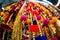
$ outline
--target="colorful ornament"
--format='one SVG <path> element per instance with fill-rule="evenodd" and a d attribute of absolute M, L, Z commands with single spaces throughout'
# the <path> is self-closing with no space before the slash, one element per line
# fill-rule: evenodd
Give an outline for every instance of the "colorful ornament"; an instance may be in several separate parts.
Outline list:
<path fill-rule="evenodd" d="M 44 35 L 40 36 L 38 36 L 34 39 L 37 40 L 47 40 L 47 37 Z"/>
<path fill-rule="evenodd" d="M 38 25 L 31 25 L 29 28 L 30 31 L 33 32 L 38 32 L 39 30 L 39 29 Z"/>
<path fill-rule="evenodd" d="M 28 24 L 32 22 L 31 21 L 30 19 L 26 19 L 28 20 L 26 21 Z"/>
<path fill-rule="evenodd" d="M 39 21 L 41 18 L 41 17 L 42 16 L 38 15 L 36 16 Z"/>
<path fill-rule="evenodd" d="M 33 12 L 32 7 L 28 7 L 28 12 L 32 12 L 32 10 Z"/>
<path fill-rule="evenodd" d="M 50 40 L 59 40 L 57 39 L 59 38 L 55 37 Z"/>
<path fill-rule="evenodd" d="M 11 5 L 10 9 L 11 7 L 11 10 L 14 10 L 16 7 L 13 5 Z"/>
<path fill-rule="evenodd" d="M 33 10 L 32 13 L 32 15 L 38 15 L 40 13 L 36 10 Z"/>
<path fill-rule="evenodd" d="M 11 10 L 10 6 L 7 6 L 5 10 L 11 11 L 9 10 Z"/>
<path fill-rule="evenodd" d="M 51 21 L 51 23 L 53 23 L 57 22 L 58 19 L 55 17 L 53 17 Z"/>
<path fill-rule="evenodd" d="M 22 6 L 23 2 L 19 2 L 18 5 L 18 6 Z"/>
<path fill-rule="evenodd" d="M 27 15 L 22 15 L 20 19 L 22 21 L 28 20 L 27 19 Z"/>
<path fill-rule="evenodd" d="M 41 13 L 42 11 L 42 9 L 38 9 L 38 12 Z"/>
<path fill-rule="evenodd" d="M 35 6 L 34 5 L 33 2 L 29 2 L 27 5 L 31 7 Z"/>
<path fill-rule="evenodd" d="M 43 25 L 47 25 L 50 21 L 47 17 L 43 22 Z"/>
<path fill-rule="evenodd" d="M 37 25 L 37 21 L 35 20 L 33 20 L 33 24 L 36 25 Z"/>

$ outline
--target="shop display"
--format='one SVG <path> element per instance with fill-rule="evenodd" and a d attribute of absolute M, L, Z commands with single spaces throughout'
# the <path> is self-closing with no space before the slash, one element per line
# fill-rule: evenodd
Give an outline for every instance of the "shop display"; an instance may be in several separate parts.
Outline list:
<path fill-rule="evenodd" d="M 60 13 L 59 15 L 60 11 L 60 10 L 55 7 L 52 5 L 51 4 L 45 5 L 45 3 L 35 2 L 27 1 L 29 2 L 24 1 L 26 2 L 23 1 L 21 1 L 15 4 L 11 4 L 13 5 L 6 7 L 6 9 L 2 12 L 1 12 L 0 16 L 0 20 L 1 28 L 6 31 L 3 31 L 3 34 L 4 36 L 5 35 L 4 32 L 8 34 L 7 36 L 6 39 L 7 37 L 8 39 L 5 40 L 10 40 L 11 39 L 12 40 L 59 40 L 60 36 Z M 3 40 L 4 39 L 6 38 L 5 37 L 3 36 Z M 11 34 L 11 36 L 10 36 L 9 35 L 10 32 Z M 12 37 L 10 38 L 9 37 Z"/>

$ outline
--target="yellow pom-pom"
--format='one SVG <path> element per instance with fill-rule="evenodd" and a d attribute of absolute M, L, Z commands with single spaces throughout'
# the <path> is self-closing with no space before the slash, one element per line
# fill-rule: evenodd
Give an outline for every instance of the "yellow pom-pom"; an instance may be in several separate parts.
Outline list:
<path fill-rule="evenodd" d="M 8 7 L 7 5 L 6 10 L 10 11 L 11 9 L 9 5 Z"/>
<path fill-rule="evenodd" d="M 5 15 L 4 12 L 1 12 L 1 16 L 4 15 Z"/>
<path fill-rule="evenodd" d="M 55 17 L 53 17 L 51 21 L 51 23 L 53 23 L 57 22 L 58 19 Z"/>
<path fill-rule="evenodd" d="M 26 22 L 28 23 L 31 23 L 31 20 L 29 19 L 28 18 Z"/>

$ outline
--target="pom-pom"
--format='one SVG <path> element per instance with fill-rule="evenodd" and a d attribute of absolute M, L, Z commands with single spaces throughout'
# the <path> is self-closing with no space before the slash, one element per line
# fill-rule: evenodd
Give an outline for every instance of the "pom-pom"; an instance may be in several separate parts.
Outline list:
<path fill-rule="evenodd" d="M 27 19 L 27 15 L 22 15 L 20 19 L 22 21 L 28 20 Z"/>
<path fill-rule="evenodd" d="M 42 13 L 42 9 L 38 9 L 39 14 L 41 11 Z"/>
<path fill-rule="evenodd" d="M 37 15 L 37 19 L 40 20 L 41 18 L 41 16 L 39 15 Z"/>
<path fill-rule="evenodd" d="M 40 36 L 38 36 L 34 39 L 37 40 L 47 40 L 47 37 L 44 35 Z"/>
<path fill-rule="evenodd" d="M 29 28 L 30 31 L 33 32 L 38 32 L 39 30 L 38 25 L 31 25 Z"/>
<path fill-rule="evenodd" d="M 36 10 L 33 10 L 32 13 L 32 15 L 38 15 L 40 13 Z"/>
<path fill-rule="evenodd" d="M 11 5 L 10 9 L 11 7 L 11 10 L 14 10 L 16 7 L 13 5 Z"/>
<path fill-rule="evenodd" d="M 8 6 L 7 8 L 6 6 L 6 10 L 10 11 L 12 9 L 10 7 L 12 6 Z"/>
<path fill-rule="evenodd" d="M 18 5 L 18 6 L 22 6 L 23 2 L 19 2 Z"/>
<path fill-rule="evenodd" d="M 36 25 L 37 25 L 37 21 L 35 20 L 33 20 L 33 24 Z"/>
<path fill-rule="evenodd" d="M 47 17 L 43 22 L 43 25 L 47 25 L 50 21 Z"/>
<path fill-rule="evenodd" d="M 59 38 L 55 37 L 50 40 L 59 40 L 57 39 Z"/>
<path fill-rule="evenodd" d="M 53 23 L 57 22 L 58 19 L 55 17 L 53 17 L 51 21 L 51 23 Z"/>
<path fill-rule="evenodd" d="M 32 8 L 30 7 L 28 7 L 28 12 L 32 12 Z"/>
<path fill-rule="evenodd" d="M 31 20 L 29 19 L 28 18 L 26 22 L 28 23 L 31 23 Z"/>

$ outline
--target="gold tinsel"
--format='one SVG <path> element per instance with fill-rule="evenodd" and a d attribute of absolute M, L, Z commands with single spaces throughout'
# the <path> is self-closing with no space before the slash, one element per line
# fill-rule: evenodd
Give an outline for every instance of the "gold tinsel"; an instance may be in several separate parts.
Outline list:
<path fill-rule="evenodd" d="M 23 14 L 21 14 L 23 10 L 23 8 L 26 3 L 24 3 L 17 16 L 14 23 L 12 35 L 12 39 L 10 40 L 22 40 L 22 22 L 20 20 L 20 16 Z"/>

